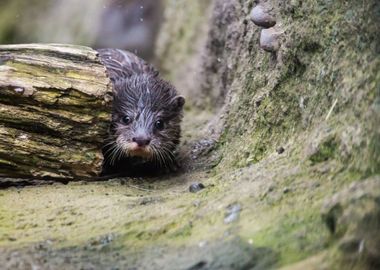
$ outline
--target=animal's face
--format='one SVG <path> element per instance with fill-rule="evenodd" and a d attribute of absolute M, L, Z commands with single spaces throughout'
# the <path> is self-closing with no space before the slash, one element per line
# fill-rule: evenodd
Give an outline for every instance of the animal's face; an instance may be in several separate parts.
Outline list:
<path fill-rule="evenodd" d="M 113 122 L 112 130 L 114 143 L 114 155 L 123 156 L 137 156 L 149 160 L 154 160 L 164 167 L 168 163 L 173 161 L 173 152 L 179 142 L 180 134 L 180 124 L 182 117 L 182 111 L 185 100 L 182 96 L 178 96 L 173 86 L 158 78 L 145 75 L 139 75 L 115 83 L 115 97 L 112 124 Z"/>

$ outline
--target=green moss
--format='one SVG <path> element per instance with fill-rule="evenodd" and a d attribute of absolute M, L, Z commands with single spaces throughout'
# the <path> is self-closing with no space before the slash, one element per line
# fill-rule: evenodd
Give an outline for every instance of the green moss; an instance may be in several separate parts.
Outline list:
<path fill-rule="evenodd" d="M 281 1 L 279 14 L 285 33 L 281 38 L 282 46 L 277 55 L 270 55 L 259 48 L 257 42 L 260 29 L 245 21 L 253 2 L 236 2 L 232 25 L 236 25 L 223 32 L 223 42 L 236 45 L 226 56 L 225 63 L 237 63 L 223 74 L 233 81 L 228 86 L 226 111 L 224 110 L 223 129 L 216 146 L 200 161 L 206 168 L 160 179 L 125 179 L 121 182 L 44 187 L 21 190 L 21 195 L 13 189 L 0 193 L 0 233 L 5 231 L 18 241 L 11 241 L 8 236 L 0 240 L 0 245 L 8 250 L 29 247 L 50 238 L 54 239 L 53 250 L 59 254 L 65 254 L 61 248 L 69 248 L 69 254 L 81 254 L 95 261 L 103 245 L 90 245 L 110 234 L 115 237 L 104 249 L 110 252 L 126 254 L 129 259 L 112 261 L 129 267 L 139 260 L 165 264 L 190 260 L 189 268 L 202 261 L 207 261 L 225 245 L 230 248 L 229 253 L 239 250 L 237 257 L 213 256 L 220 260 L 241 261 L 245 253 L 238 248 L 243 247 L 252 259 L 258 251 L 265 250 L 253 265 L 260 265 L 268 254 L 275 254 L 273 261 L 277 267 L 287 266 L 291 269 L 311 269 L 322 265 L 327 269 L 341 269 L 338 246 L 342 235 L 330 236 L 336 226 L 333 218 L 321 218 L 320 211 L 326 200 L 353 182 L 379 172 L 379 161 L 377 105 L 378 66 L 375 51 L 377 33 L 373 2 L 367 1 L 347 4 L 336 1 Z M 208 6 L 197 1 L 171 1 L 172 13 L 164 30 L 168 35 L 160 52 L 162 65 L 170 78 L 179 81 L 183 79 L 177 66 L 186 69 L 185 63 L 194 54 L 192 39 L 199 36 L 195 29 L 207 21 L 203 16 Z M 185 138 L 189 140 L 199 135 L 205 119 L 194 109 L 190 107 L 185 124 Z M 241 207 L 238 217 L 231 223 L 224 222 L 227 206 L 237 202 Z M 192 182 L 202 182 L 207 188 L 195 194 L 187 192 Z M 224 79 L 217 71 L 210 88 L 220 87 L 219 82 Z M 243 242 L 233 246 L 227 245 L 229 237 L 239 237 Z M 284 153 L 275 152 L 279 146 L 284 146 Z M 213 31 L 218 32 L 216 25 L 211 25 Z"/>
<path fill-rule="evenodd" d="M 315 154 L 314 152 L 309 158 L 312 162 L 313 164 L 321 162 L 326 161 L 333 158 L 336 154 L 339 144 L 334 137 L 332 137 L 327 139 L 319 145 L 317 150 Z"/>
<path fill-rule="evenodd" d="M 211 1 L 178 1 L 174 2 L 169 0 L 165 2 L 170 7 L 166 9 L 165 17 L 169 18 L 171 22 L 170 24 L 164 24 L 162 32 L 163 33 L 159 41 L 157 52 L 159 59 L 170 59 L 170 61 L 164 61 L 159 63 L 162 70 L 169 80 L 174 81 L 179 80 L 179 72 L 182 72 L 181 65 L 182 67 L 184 62 L 188 62 L 190 57 L 194 57 L 194 47 L 197 41 L 200 37 L 200 33 L 207 22 L 207 18 L 206 14 L 211 3 Z M 178 68 L 173 69 L 174 65 Z M 172 40 L 176 40 L 176 42 L 172 42 Z"/>
<path fill-rule="evenodd" d="M 278 262 L 278 266 L 287 265 L 304 259 L 326 248 L 326 239 L 328 235 L 325 230 L 319 216 L 319 209 L 308 209 L 308 211 L 294 212 L 289 213 L 289 215 L 281 219 L 276 220 L 274 224 L 263 230 L 258 232 L 254 235 L 250 237 L 256 245 L 270 247 L 281 252 L 280 259 Z"/>

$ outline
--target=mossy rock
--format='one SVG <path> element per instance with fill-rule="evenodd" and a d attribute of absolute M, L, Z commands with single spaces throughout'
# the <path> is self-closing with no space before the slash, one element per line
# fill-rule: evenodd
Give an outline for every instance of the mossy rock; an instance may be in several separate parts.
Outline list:
<path fill-rule="evenodd" d="M 379 154 L 379 75 L 378 40 L 379 4 L 376 0 L 347 3 L 336 1 L 267 1 L 276 11 L 277 26 L 283 29 L 277 53 L 264 52 L 259 46 L 260 29 L 250 21 L 249 14 L 256 1 L 219 0 L 207 1 L 166 1 L 166 19 L 158 51 L 158 59 L 168 78 L 181 85 L 192 105 L 186 108 L 182 154 L 185 170 L 155 179 L 121 179 L 101 183 L 59 185 L 0 190 L 0 232 L 8 233 L 0 241 L 0 261 L 10 263 L 19 263 L 71 268 L 124 268 L 129 267 L 159 269 L 250 269 L 282 268 L 287 269 L 344 269 L 354 265 L 361 266 L 359 257 L 353 256 L 353 261 L 346 260 L 342 247 L 347 251 L 359 241 L 346 242 L 347 232 L 361 233 L 367 228 L 369 234 L 378 232 L 372 227 L 364 227 L 366 216 L 377 217 L 377 207 L 368 207 L 368 214 L 350 222 L 340 222 L 348 209 L 357 209 L 363 203 L 375 206 L 377 199 L 345 200 L 326 216 L 322 206 L 336 194 L 349 197 L 347 191 L 352 183 L 360 190 L 367 191 L 367 179 L 377 179 L 380 171 Z M 189 193 L 189 186 L 196 182 L 206 186 L 199 193 Z M 231 211 L 231 205 L 240 205 L 237 215 L 225 222 Z M 192 40 L 199 42 L 201 49 L 193 50 Z M 370 185 L 374 193 L 378 192 L 378 185 Z M 190 21 L 199 31 L 185 25 Z M 198 71 L 180 73 L 179 70 Z M 363 266 L 370 268 L 372 262 Z"/>

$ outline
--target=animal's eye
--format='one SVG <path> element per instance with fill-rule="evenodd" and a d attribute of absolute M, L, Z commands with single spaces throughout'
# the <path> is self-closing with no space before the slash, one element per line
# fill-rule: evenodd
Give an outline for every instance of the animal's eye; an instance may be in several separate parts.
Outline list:
<path fill-rule="evenodd" d="M 155 128 L 159 130 L 165 129 L 164 128 L 164 122 L 161 120 L 157 120 L 155 123 Z"/>
<path fill-rule="evenodd" d="M 132 122 L 132 118 L 128 116 L 124 116 L 122 119 L 123 123 L 127 125 L 128 125 Z"/>

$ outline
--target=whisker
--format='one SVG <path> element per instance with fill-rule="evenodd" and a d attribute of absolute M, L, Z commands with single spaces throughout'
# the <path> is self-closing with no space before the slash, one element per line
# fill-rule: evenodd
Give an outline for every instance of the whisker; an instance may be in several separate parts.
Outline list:
<path fill-rule="evenodd" d="M 113 145 L 104 151 L 104 154 L 107 155 L 108 154 L 116 148 L 118 146 L 115 144 Z"/>
<path fill-rule="evenodd" d="M 116 153 L 119 151 L 119 147 L 117 145 L 110 154 L 110 165 L 113 165 L 114 163 Z"/>
<path fill-rule="evenodd" d="M 153 156 L 152 154 L 151 160 L 153 160 L 158 166 L 157 162 L 158 162 L 160 167 L 164 166 L 163 165 L 163 162 L 161 156 L 160 158 L 160 154 L 158 150 L 155 146 L 152 146 L 153 152 Z"/>

